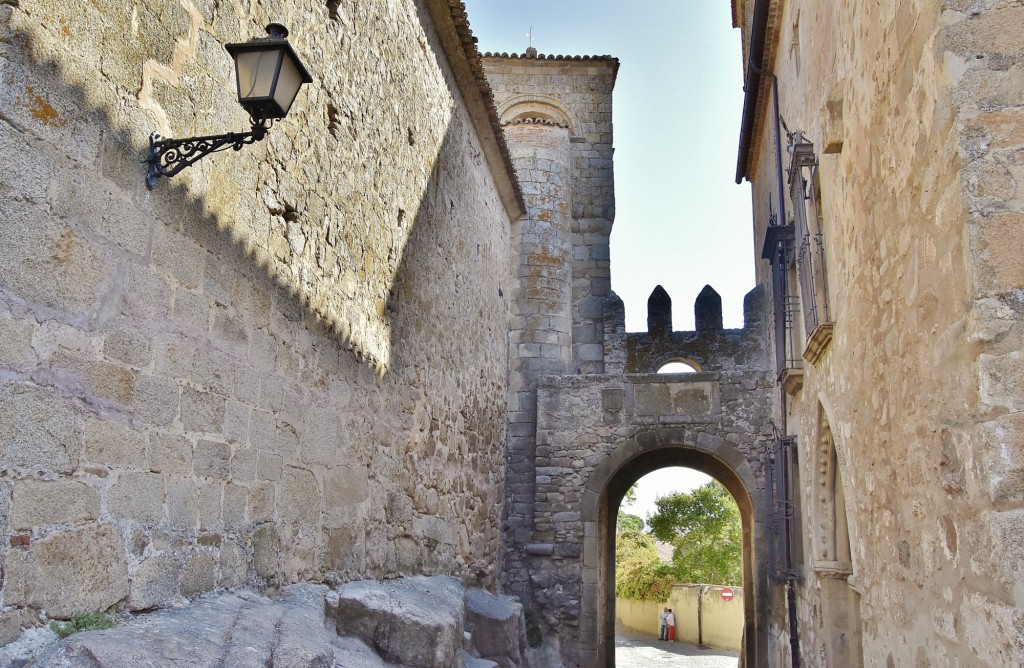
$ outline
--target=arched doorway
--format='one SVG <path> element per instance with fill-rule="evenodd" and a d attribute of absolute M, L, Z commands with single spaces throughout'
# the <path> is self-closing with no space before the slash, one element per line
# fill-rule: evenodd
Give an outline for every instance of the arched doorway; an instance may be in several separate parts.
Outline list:
<path fill-rule="evenodd" d="M 863 664 L 860 594 L 851 545 L 851 529 L 848 516 L 844 466 L 838 452 L 835 438 L 824 406 L 819 406 L 818 443 L 817 453 L 819 477 L 816 492 L 817 516 L 821 519 L 814 529 L 815 537 L 813 569 L 818 582 L 822 604 L 823 652 L 830 664 L 860 668 Z"/>
<path fill-rule="evenodd" d="M 591 616 L 596 625 L 598 666 L 614 666 L 615 610 L 615 521 L 621 500 L 631 485 L 648 473 L 665 467 L 682 466 L 700 471 L 720 481 L 735 499 L 740 510 L 743 529 L 743 569 L 744 603 L 744 635 L 740 666 L 766 665 L 766 628 L 760 623 L 767 601 L 766 554 L 763 542 L 754 538 L 767 532 L 762 514 L 752 490 L 757 489 L 753 471 L 739 450 L 726 448 L 714 453 L 672 438 L 674 429 L 666 428 L 657 437 L 664 445 L 611 457 L 595 469 L 587 485 L 595 503 L 584 505 L 583 519 L 588 541 L 594 549 L 584 551 L 582 612 L 584 620 Z"/>

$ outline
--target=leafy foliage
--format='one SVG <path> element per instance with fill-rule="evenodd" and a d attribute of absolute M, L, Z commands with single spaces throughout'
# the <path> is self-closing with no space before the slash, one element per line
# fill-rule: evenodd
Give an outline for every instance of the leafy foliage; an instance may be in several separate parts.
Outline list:
<path fill-rule="evenodd" d="M 728 491 L 717 481 L 712 481 L 687 493 L 677 493 L 655 500 L 658 510 L 649 522 L 653 536 L 675 546 L 673 565 L 676 577 L 683 582 L 737 585 L 742 584 L 742 527 L 738 508 Z"/>
<path fill-rule="evenodd" d="M 65 638 L 74 633 L 87 631 L 109 629 L 116 625 L 117 617 L 98 611 L 77 614 L 70 621 L 52 621 L 49 626 L 52 631 L 61 639 Z"/>
<path fill-rule="evenodd" d="M 617 515 L 616 531 L 641 531 L 644 527 L 644 521 L 639 516 L 627 513 L 621 510 L 621 505 L 626 505 L 634 503 L 636 499 L 637 484 L 635 482 L 626 492 Z"/>
<path fill-rule="evenodd" d="M 616 596 L 623 598 L 637 600 L 667 601 L 673 584 L 676 580 L 673 567 L 660 561 L 657 554 L 653 537 L 638 530 L 617 531 L 616 538 Z"/>
<path fill-rule="evenodd" d="M 617 532 L 630 531 L 640 532 L 644 527 L 644 520 L 638 516 L 626 513 L 621 510 L 618 512 L 616 530 Z"/>

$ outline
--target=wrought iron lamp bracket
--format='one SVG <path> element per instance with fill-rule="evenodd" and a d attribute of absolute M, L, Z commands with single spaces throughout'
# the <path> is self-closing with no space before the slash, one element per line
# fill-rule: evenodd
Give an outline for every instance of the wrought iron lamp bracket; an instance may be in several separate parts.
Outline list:
<path fill-rule="evenodd" d="M 169 177 L 175 175 L 207 155 L 212 153 L 230 149 L 238 151 L 244 146 L 260 141 L 265 138 L 269 129 L 268 121 L 264 119 L 252 119 L 252 129 L 248 132 L 234 133 L 177 139 L 163 139 L 155 131 L 150 138 L 150 148 L 145 161 L 149 166 L 146 180 L 147 188 L 153 191 L 160 176 Z"/>

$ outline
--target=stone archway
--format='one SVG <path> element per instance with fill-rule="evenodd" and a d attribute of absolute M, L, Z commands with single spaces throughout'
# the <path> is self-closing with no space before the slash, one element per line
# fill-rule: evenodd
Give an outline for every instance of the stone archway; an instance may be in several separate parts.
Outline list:
<path fill-rule="evenodd" d="M 683 374 L 603 374 L 543 377 L 538 381 L 536 447 L 532 460 L 535 483 L 530 494 L 513 497 L 513 503 L 532 501 L 532 522 L 518 552 L 522 566 L 512 574 L 530 586 L 530 604 L 556 637 L 565 665 L 606 668 L 612 665 L 614 636 L 611 568 L 613 513 L 629 485 L 648 471 L 676 464 L 693 467 L 720 479 L 741 505 L 748 558 L 746 584 L 752 593 L 745 634 L 745 666 L 765 665 L 767 571 L 764 542 L 754 538 L 767 533 L 757 490 L 764 490 L 761 456 L 772 435 L 768 418 L 772 398 L 759 370 L 736 368 L 730 371 Z"/>
<path fill-rule="evenodd" d="M 655 432 L 653 442 L 649 437 L 625 443 L 595 469 L 587 483 L 582 516 L 585 538 L 582 578 L 584 585 L 581 600 L 581 619 L 594 618 L 596 634 L 594 642 L 598 666 L 614 666 L 615 602 L 614 586 L 615 524 L 616 512 L 627 489 L 641 477 L 655 470 L 671 466 L 683 466 L 706 473 L 721 482 L 737 502 L 741 515 L 743 530 L 744 629 L 742 666 L 766 665 L 767 627 L 763 622 L 767 605 L 767 564 L 766 541 L 755 538 L 766 534 L 765 515 L 753 491 L 758 488 L 754 471 L 738 448 L 720 448 L 715 452 L 687 443 L 682 429 L 665 428 Z M 589 649 L 587 639 L 581 635 L 581 653 Z"/>

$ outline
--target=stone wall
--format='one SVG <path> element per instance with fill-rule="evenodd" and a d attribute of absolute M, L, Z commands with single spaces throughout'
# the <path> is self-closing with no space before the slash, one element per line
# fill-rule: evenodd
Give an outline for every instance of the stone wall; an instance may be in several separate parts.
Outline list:
<path fill-rule="evenodd" d="M 544 622 L 559 636 L 567 665 L 603 665 L 609 659 L 614 632 L 614 559 L 614 515 L 625 489 L 647 472 L 668 466 L 690 466 L 716 476 L 739 502 L 744 522 L 745 577 L 753 592 L 744 608 L 749 661 L 757 657 L 755 606 L 764 614 L 765 541 L 756 537 L 767 535 L 764 523 L 762 454 L 772 434 L 773 375 L 769 370 L 760 319 L 754 318 L 741 330 L 710 329 L 698 332 L 633 333 L 614 340 L 626 348 L 637 367 L 665 358 L 699 360 L 703 372 L 686 374 L 622 373 L 541 377 L 538 384 L 533 527 L 532 542 L 520 548 L 524 563 L 506 562 L 507 577 L 523 579 L 531 584 L 532 598 Z M 750 294 L 747 306 L 750 313 L 761 313 L 760 291 Z"/>
<path fill-rule="evenodd" d="M 612 94 L 619 61 L 609 56 L 590 57 L 546 56 L 542 55 L 525 56 L 485 54 L 483 62 L 502 121 L 507 124 L 523 119 L 537 117 L 554 120 L 568 127 L 570 137 L 571 185 L 565 204 L 571 212 L 569 231 L 572 243 L 572 336 L 573 358 L 571 372 L 598 373 L 603 370 L 602 339 L 602 310 L 604 297 L 610 293 L 610 270 L 609 237 L 615 214 L 612 132 Z"/>
<path fill-rule="evenodd" d="M 510 366 L 508 396 L 507 496 L 505 514 L 507 570 L 503 586 L 531 603 L 532 590 L 522 561 L 524 548 L 532 539 L 535 493 L 535 439 L 538 377 L 554 374 L 599 372 L 603 370 L 603 299 L 610 293 L 609 236 L 614 215 L 611 127 L 611 95 L 619 62 L 609 57 L 587 58 L 537 55 L 534 49 L 528 55 L 486 54 L 483 61 L 527 204 L 527 215 L 515 225 L 513 269 L 516 275 L 509 348 Z"/>
<path fill-rule="evenodd" d="M 440 2 L 250 2 L 97 0 L 86 4 L 36 0 L 0 6 L 0 147 L 0 227 L 0 550 L 4 634 L 36 608 L 55 618 L 111 606 L 145 609 L 221 586 L 426 573 L 456 574 L 492 587 L 497 582 L 505 432 L 505 372 L 511 220 L 520 216 L 515 185 L 489 100 L 482 95 L 461 10 Z M 314 79 L 265 141 L 238 153 L 220 153 L 146 191 L 142 159 L 152 130 L 173 136 L 244 130 L 245 114 L 235 102 L 232 63 L 222 45 L 260 35 L 270 21 L 283 22 Z"/>
<path fill-rule="evenodd" d="M 803 130 L 818 154 L 830 301 L 836 330 L 830 347 L 816 364 L 804 364 L 802 389 L 787 404 L 787 419 L 800 447 L 804 552 L 798 596 L 800 651 L 806 664 L 889 665 L 1017 665 L 1024 661 L 1024 571 L 1024 484 L 1024 431 L 1019 416 L 1024 389 L 1021 353 L 1024 275 L 1020 229 L 1024 219 L 1021 190 L 1024 104 L 1024 9 L 1017 2 L 905 1 L 874 4 L 798 1 L 772 3 L 765 67 L 779 76 L 780 110 L 790 130 Z M 762 242 L 770 208 L 779 209 L 770 89 L 765 83 L 760 102 L 762 114 L 747 175 L 753 180 L 757 244 Z M 821 444 L 829 431 L 834 438 L 852 553 L 850 573 L 825 562 L 823 546 L 836 527 Z M 779 617 L 775 630 L 775 663 L 788 666 L 788 625 Z M 850 648 L 835 633 L 844 628 L 863 638 Z M 767 263 L 760 263 L 759 282 L 770 287 Z M 843 600 L 829 598 L 839 576 Z"/>

